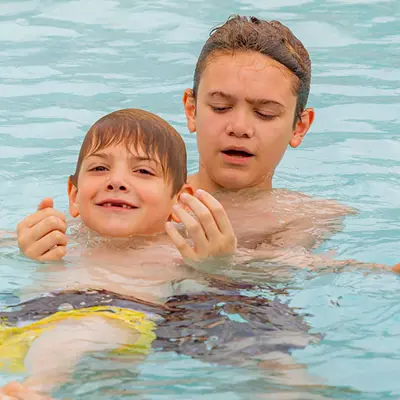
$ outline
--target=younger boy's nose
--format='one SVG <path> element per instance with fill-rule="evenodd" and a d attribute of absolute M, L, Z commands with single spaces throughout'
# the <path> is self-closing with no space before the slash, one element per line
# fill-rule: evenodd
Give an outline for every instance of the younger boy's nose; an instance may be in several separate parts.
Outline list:
<path fill-rule="evenodd" d="M 109 191 L 120 191 L 125 192 L 129 191 L 129 186 L 126 179 L 125 178 L 123 173 L 116 173 L 114 174 L 109 176 L 106 183 L 106 190 Z"/>
<path fill-rule="evenodd" d="M 112 191 L 116 190 L 123 191 L 127 191 L 127 187 L 123 185 L 119 185 L 118 187 L 118 185 L 108 184 L 107 186 L 107 190 Z"/>

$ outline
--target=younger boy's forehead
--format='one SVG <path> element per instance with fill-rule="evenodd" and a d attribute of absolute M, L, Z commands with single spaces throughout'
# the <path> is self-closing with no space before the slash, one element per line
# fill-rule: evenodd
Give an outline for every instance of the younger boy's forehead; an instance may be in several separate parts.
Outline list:
<path fill-rule="evenodd" d="M 138 162 L 143 161 L 152 162 L 158 165 L 161 165 L 161 161 L 159 155 L 154 151 L 148 151 L 146 152 L 140 144 L 136 146 L 132 144 L 129 145 L 122 143 L 118 144 L 111 144 L 107 146 L 93 146 L 87 153 L 84 158 L 97 157 L 105 159 L 113 158 L 114 156 L 112 150 L 120 148 L 125 150 L 129 153 L 130 159 Z"/>

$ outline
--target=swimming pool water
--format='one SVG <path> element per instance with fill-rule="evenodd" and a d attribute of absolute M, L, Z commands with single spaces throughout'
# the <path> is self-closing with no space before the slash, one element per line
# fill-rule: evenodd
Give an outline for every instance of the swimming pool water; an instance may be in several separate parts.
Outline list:
<path fill-rule="evenodd" d="M 267 19 L 279 19 L 290 27 L 309 49 L 313 63 L 312 90 L 309 105 L 316 107 L 316 122 L 300 148 L 288 151 L 276 174 L 275 185 L 326 198 L 334 198 L 357 208 L 360 214 L 346 219 L 344 228 L 323 245 L 322 250 L 334 249 L 339 257 L 391 264 L 400 261 L 398 246 L 400 238 L 400 100 L 400 4 L 398 0 L 269 0 L 196 1 L 150 0 L 133 2 L 125 0 L 0 1 L 0 188 L 0 230 L 14 230 L 17 222 L 34 209 L 43 196 L 54 196 L 56 207 L 67 212 L 66 180 L 73 169 L 80 143 L 88 127 L 106 112 L 125 107 L 147 108 L 163 116 L 183 134 L 188 147 L 189 171 L 196 171 L 195 138 L 187 133 L 181 101 L 183 89 L 191 86 L 195 60 L 210 29 L 234 13 L 254 15 Z M 99 398 L 196 399 L 207 395 L 209 399 L 285 398 L 396 399 L 400 397 L 400 382 L 397 368 L 400 364 L 400 282 L 398 277 L 387 273 L 355 271 L 338 274 L 300 273 L 290 285 L 290 305 L 303 308 L 314 331 L 326 334 L 323 342 L 294 353 L 298 362 L 306 364 L 311 375 L 318 376 L 326 387 L 304 387 L 272 383 L 258 371 L 209 365 L 174 354 L 156 354 L 134 370 L 124 363 L 120 365 L 118 378 L 110 372 L 117 367 L 106 359 L 101 362 L 85 359 L 77 373 L 81 379 L 65 388 L 65 393 L 75 398 Z M 30 281 L 30 274 L 37 264 L 21 257 L 15 247 L 0 248 L 0 289 L 5 300 L 16 290 Z M 132 388 L 126 392 L 110 392 L 117 384 Z M 85 367 L 85 363 L 99 366 L 97 371 Z M 10 376 L 0 376 L 0 382 L 6 382 Z"/>

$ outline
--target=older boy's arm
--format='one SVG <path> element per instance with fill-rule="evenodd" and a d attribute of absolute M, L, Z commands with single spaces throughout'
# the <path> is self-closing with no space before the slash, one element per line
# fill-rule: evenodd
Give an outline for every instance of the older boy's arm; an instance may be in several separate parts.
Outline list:
<path fill-rule="evenodd" d="M 386 271 L 400 272 L 400 267 L 397 265 L 393 267 L 384 264 L 363 262 L 354 259 L 336 260 L 326 256 L 313 253 L 302 247 L 295 247 L 288 249 L 278 249 L 271 247 L 265 246 L 256 250 L 247 250 L 237 258 L 238 262 L 246 263 L 265 260 L 264 261 L 278 265 L 297 268 L 306 268 L 311 270 L 320 269 L 327 271 L 331 270 L 336 272 L 346 270 L 363 269 L 388 270 Z"/>
<path fill-rule="evenodd" d="M 281 248 L 289 248 L 295 246 L 299 246 L 309 250 L 317 247 L 330 237 L 343 229 L 343 220 L 346 215 L 353 215 L 357 213 L 355 209 L 341 204 L 331 200 L 311 200 L 303 203 L 297 208 L 295 208 L 295 215 L 300 215 L 300 217 L 294 218 L 282 227 L 280 231 L 268 236 L 264 241 Z"/>

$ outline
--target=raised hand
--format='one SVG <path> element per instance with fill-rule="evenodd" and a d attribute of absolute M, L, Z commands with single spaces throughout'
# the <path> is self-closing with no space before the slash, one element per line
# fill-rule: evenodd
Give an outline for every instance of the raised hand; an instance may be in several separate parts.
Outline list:
<path fill-rule="evenodd" d="M 169 236 L 186 261 L 202 261 L 209 258 L 229 256 L 235 253 L 237 242 L 231 223 L 222 205 L 210 194 L 202 190 L 197 190 L 194 196 L 185 193 L 180 196 L 179 200 L 181 204 L 177 204 L 173 207 L 173 211 L 178 220 L 182 222 L 186 229 L 188 234 L 193 242 L 193 246 L 180 234 L 172 222 L 166 222 L 166 231 Z"/>
<path fill-rule="evenodd" d="M 46 198 L 41 201 L 38 207 L 37 211 L 24 219 L 18 224 L 17 229 L 18 244 L 22 253 L 29 258 L 40 261 L 45 261 L 60 260 L 66 253 L 67 238 L 66 233 L 67 226 L 66 222 L 65 215 L 53 208 L 53 200 L 50 198 Z"/>

